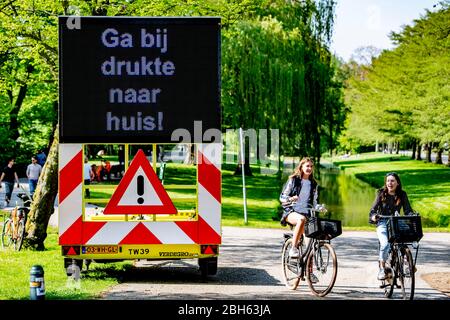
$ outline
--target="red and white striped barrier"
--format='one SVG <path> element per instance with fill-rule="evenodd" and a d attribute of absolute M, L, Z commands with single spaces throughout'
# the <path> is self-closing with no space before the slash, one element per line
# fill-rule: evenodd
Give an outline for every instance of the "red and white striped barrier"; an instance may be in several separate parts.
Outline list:
<path fill-rule="evenodd" d="M 198 221 L 166 221 L 162 222 L 116 221 L 83 221 L 82 185 L 83 179 L 83 159 L 82 144 L 60 144 L 59 149 L 59 206 L 58 210 L 59 230 L 59 245 L 108 245 L 131 244 L 221 244 L 221 169 L 222 145 L 215 143 L 210 144 L 199 144 L 197 149 L 198 169 L 198 200 Z"/>

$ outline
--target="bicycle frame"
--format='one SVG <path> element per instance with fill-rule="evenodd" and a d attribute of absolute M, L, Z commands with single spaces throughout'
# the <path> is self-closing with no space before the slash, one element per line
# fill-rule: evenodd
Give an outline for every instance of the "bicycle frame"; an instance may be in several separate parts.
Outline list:
<path fill-rule="evenodd" d="M 317 247 L 319 240 L 311 238 L 310 238 L 304 252 L 301 252 L 301 254 L 298 259 L 296 259 L 301 270 L 299 277 L 303 280 L 304 280 L 305 271 L 306 267 L 306 260 L 314 247 Z M 285 242 L 292 238 L 293 234 L 285 234 Z M 303 234 L 302 233 L 300 243 L 304 242 L 306 237 L 305 238 Z M 303 251 L 300 246 L 299 245 L 299 250 Z"/>
<path fill-rule="evenodd" d="M 283 274 L 286 286 L 292 290 L 296 289 L 300 280 L 307 280 L 308 285 L 312 293 L 317 296 L 322 297 L 328 294 L 333 288 L 337 273 L 337 258 L 334 250 L 330 243 L 330 240 L 323 240 L 316 238 L 309 238 L 308 243 L 305 243 L 306 236 L 302 233 L 299 243 L 300 254 L 298 258 L 290 258 L 289 254 L 290 248 L 294 245 L 291 233 L 284 233 L 284 242 L 282 248 L 282 260 Z M 312 217 L 315 217 L 314 211 L 319 211 L 310 208 Z"/>
<path fill-rule="evenodd" d="M 412 300 L 414 296 L 415 280 L 415 269 L 419 247 L 419 242 L 389 242 L 389 255 L 390 259 L 389 263 L 392 271 L 391 277 L 381 280 L 382 284 L 380 287 L 385 290 L 385 296 L 389 298 L 392 296 L 394 288 L 401 288 L 404 299 Z M 393 216 L 378 215 L 379 218 L 389 219 Z M 416 250 L 414 259 L 409 246 L 409 245 Z M 405 265 L 409 268 L 409 272 L 405 272 Z M 401 286 L 396 283 L 399 278 Z M 405 283 L 410 284 L 405 286 Z"/>
<path fill-rule="evenodd" d="M 4 248 L 13 245 L 15 251 L 20 251 L 22 247 L 23 239 L 26 233 L 25 228 L 30 207 L 26 206 L 27 204 L 31 204 L 31 198 L 25 189 L 21 189 L 26 192 L 17 196 L 23 201 L 24 206 L 16 206 L 11 213 L 9 217 L 4 216 L 4 222 L 2 230 L 1 239 L 3 249 Z"/>

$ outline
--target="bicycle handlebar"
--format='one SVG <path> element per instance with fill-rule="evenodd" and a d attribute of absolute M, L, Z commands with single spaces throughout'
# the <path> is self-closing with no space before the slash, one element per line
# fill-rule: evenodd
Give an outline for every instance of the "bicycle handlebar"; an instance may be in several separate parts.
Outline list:
<path fill-rule="evenodd" d="M 389 218 L 396 217 L 396 215 L 386 215 L 375 214 L 376 217 L 379 218 Z M 419 216 L 419 213 L 415 212 L 413 214 L 405 215 L 402 216 Z M 397 216 L 401 216 L 399 215 L 397 215 Z"/>
<path fill-rule="evenodd" d="M 306 207 L 301 209 L 305 209 L 310 212 L 312 217 L 314 217 L 316 212 L 320 213 L 324 213 L 328 212 L 328 210 L 325 206 L 325 204 L 317 204 L 316 207 L 314 207 L 308 203 Z M 296 205 L 297 201 L 286 201 L 288 202 L 284 203 L 284 206 L 291 207 L 293 208 Z"/>

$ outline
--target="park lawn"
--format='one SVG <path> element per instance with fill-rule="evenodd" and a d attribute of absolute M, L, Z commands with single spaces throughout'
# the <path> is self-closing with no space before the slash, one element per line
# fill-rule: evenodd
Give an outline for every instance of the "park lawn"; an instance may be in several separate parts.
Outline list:
<path fill-rule="evenodd" d="M 232 164 L 222 165 L 222 225 L 227 226 L 241 226 L 261 228 L 279 228 L 281 227 L 277 213 L 279 202 L 278 200 L 281 187 L 278 175 L 274 174 L 261 174 L 259 166 L 251 166 L 253 176 L 245 176 L 246 191 L 247 223 L 245 225 L 242 180 L 242 175 L 234 175 L 235 165 Z"/>
<path fill-rule="evenodd" d="M 224 164 L 222 167 L 222 226 L 244 226 L 262 228 L 277 228 L 281 227 L 277 213 L 279 202 L 278 200 L 281 187 L 277 174 L 261 174 L 259 166 L 251 166 L 253 175 L 246 178 L 247 218 L 247 224 L 245 224 L 244 213 L 244 206 L 242 184 L 242 175 L 234 175 L 236 164 Z M 196 185 L 196 166 L 176 163 L 167 163 L 164 176 L 164 184 L 167 188 L 167 192 L 178 209 L 190 209 L 195 207 L 195 189 L 172 189 L 167 186 L 174 185 Z M 95 199 L 109 199 L 115 189 L 107 186 L 107 182 L 100 184 L 94 184 L 89 186 L 91 193 L 90 203 L 96 204 Z M 99 202 L 98 206 L 103 206 Z"/>
<path fill-rule="evenodd" d="M 394 171 L 399 174 L 404 189 L 407 193 L 413 209 L 421 214 L 428 226 L 450 228 L 450 168 L 444 165 L 439 165 L 422 161 L 412 160 L 408 157 L 375 153 L 357 155 L 342 159 L 343 158 L 333 159 L 333 163 L 338 166 L 347 173 L 351 174 L 377 188 L 381 188 L 384 183 L 384 177 L 386 173 Z"/>
<path fill-rule="evenodd" d="M 41 265 L 45 273 L 46 299 L 57 300 L 97 299 L 102 292 L 119 283 L 129 269 L 133 268 L 131 259 L 122 262 L 105 264 L 95 263 L 91 265 L 88 273 L 83 273 L 80 287 L 76 288 L 73 283 L 68 281 L 64 268 L 64 261 L 58 241 L 57 228 L 49 227 L 47 238 L 45 242 L 46 251 L 34 251 L 23 249 L 19 252 L 0 249 L 0 300 L 28 300 L 30 296 L 29 282 L 30 278 L 29 273 L 32 265 Z M 224 165 L 222 172 L 222 226 L 243 226 L 259 228 L 282 228 L 279 223 L 276 213 L 278 207 L 279 185 L 277 175 L 261 175 L 257 166 L 252 167 L 253 176 L 246 177 L 247 197 L 248 225 L 244 224 L 244 215 L 242 193 L 242 175 L 233 176 L 235 165 Z M 168 167 L 168 181 L 172 184 L 178 181 L 195 181 L 195 166 L 174 165 Z M 111 189 L 100 187 L 92 192 L 109 194 Z M 185 190 L 176 190 L 176 195 L 183 195 Z M 170 172 L 172 168 L 176 174 Z"/>
<path fill-rule="evenodd" d="M 33 265 L 41 265 L 44 270 L 44 276 L 46 295 L 46 299 L 59 300 L 65 300 L 94 299 L 99 297 L 100 293 L 106 290 L 110 287 L 119 283 L 122 274 L 132 267 L 132 261 L 127 261 L 115 263 L 101 264 L 95 263 L 91 264 L 90 270 L 87 274 L 83 274 L 80 286 L 76 288 L 73 283 L 68 282 L 68 278 L 65 272 L 63 259 L 58 241 L 57 229 L 49 226 L 47 239 L 45 241 L 46 251 L 34 251 L 23 249 L 19 252 L 4 249 L 0 250 L 0 296 L 0 300 L 29 300 L 30 296 L 30 289 L 29 285 L 30 277 L 30 270 Z"/>

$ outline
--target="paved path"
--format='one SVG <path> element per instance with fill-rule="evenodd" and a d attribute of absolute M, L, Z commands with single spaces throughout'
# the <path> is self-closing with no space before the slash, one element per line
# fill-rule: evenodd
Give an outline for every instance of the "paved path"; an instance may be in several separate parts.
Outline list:
<path fill-rule="evenodd" d="M 196 260 L 182 260 L 174 262 L 148 261 L 137 262 L 137 267 L 124 278 L 123 282 L 104 294 L 104 299 L 253 299 L 323 299 L 312 296 L 306 283 L 302 282 L 297 290 L 293 291 L 287 289 L 283 284 L 280 263 L 280 252 L 284 230 L 278 229 L 260 229 L 223 227 L 223 243 L 219 260 L 218 274 L 208 280 L 202 280 L 198 272 Z M 376 279 L 377 269 L 377 242 L 375 232 L 346 232 L 332 241 L 337 253 L 339 269 L 334 289 L 325 299 L 339 300 L 344 299 L 385 299 Z M 433 272 L 450 272 L 450 233 L 426 233 L 422 240 L 417 262 L 416 287 L 415 299 L 450 299 L 442 293 L 432 288 L 421 278 L 422 274 Z M 398 293 L 394 298 L 399 298 Z"/>
<path fill-rule="evenodd" d="M 160 261 L 140 261 L 137 268 L 123 279 L 123 283 L 114 287 L 104 294 L 104 299 L 318 299 L 311 294 L 305 282 L 295 291 L 288 290 L 283 284 L 280 263 L 280 252 L 284 230 L 280 229 L 262 229 L 223 227 L 223 242 L 221 249 L 218 274 L 207 281 L 202 280 L 199 274 L 196 260 L 182 260 L 174 262 Z M 332 292 L 324 299 L 383 299 L 382 290 L 378 288 L 379 283 L 376 279 L 377 267 L 377 241 L 375 232 L 362 232 L 350 231 L 343 234 L 332 241 L 338 257 L 339 270 L 335 286 Z M 422 239 L 417 262 L 416 287 L 415 299 L 450 299 L 449 297 L 432 288 L 422 279 L 420 275 L 436 272 L 450 272 L 450 233 L 426 233 Z M 57 225 L 57 207 L 50 219 L 50 225 Z M 19 200 L 16 195 L 19 189 L 15 187 L 12 204 Z M 0 191 L 0 200 L 4 200 L 4 187 Z M 21 185 L 28 190 L 27 181 L 21 181 Z M 6 210 L 13 209 L 9 206 Z"/>
<path fill-rule="evenodd" d="M 12 210 L 12 209 L 16 204 L 20 205 L 22 204 L 22 200 L 16 196 L 19 193 L 23 193 L 24 191 L 29 192 L 29 187 L 28 180 L 25 178 L 19 178 L 19 183 L 21 187 L 22 188 L 18 188 L 16 183 L 14 183 L 14 187 L 13 191 L 9 205 L 5 205 L 5 185 L 3 182 L 1 183 L 2 187 L 0 190 L 0 209 L 7 210 Z"/>

